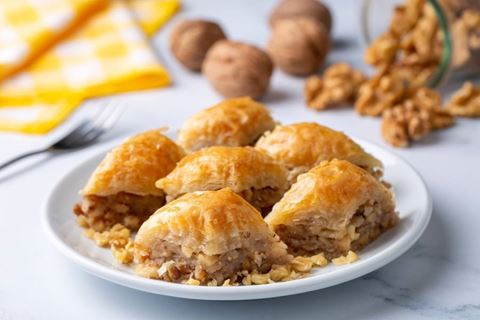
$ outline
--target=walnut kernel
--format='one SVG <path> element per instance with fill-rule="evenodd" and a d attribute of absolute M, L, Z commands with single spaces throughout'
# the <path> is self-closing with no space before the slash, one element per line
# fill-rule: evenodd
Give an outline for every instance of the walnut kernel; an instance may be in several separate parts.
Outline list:
<path fill-rule="evenodd" d="M 317 71 L 323 63 L 329 50 L 329 36 L 324 26 L 314 19 L 303 17 L 297 17 L 295 18 L 279 20 L 273 27 L 271 37 L 268 43 L 268 51 L 275 65 L 285 72 L 294 75 L 308 75 Z"/>
<path fill-rule="evenodd" d="M 322 77 L 316 76 L 312 76 L 307 79 L 304 89 L 304 94 L 307 105 L 312 109 L 321 110 L 341 104 L 352 103 L 356 99 L 360 86 L 366 80 L 362 73 L 354 69 L 349 65 L 345 63 L 339 63 L 333 65 L 326 69 Z"/>
<path fill-rule="evenodd" d="M 411 141 L 418 140 L 426 136 L 433 130 L 448 127 L 454 123 L 454 117 L 441 107 L 440 96 L 431 89 L 423 88 L 413 93 L 410 98 L 384 112 L 381 127 L 382 135 L 387 142 L 396 147 L 407 147 Z"/>
<path fill-rule="evenodd" d="M 226 37 L 221 27 L 214 22 L 205 20 L 186 20 L 178 23 L 173 27 L 170 37 L 170 47 L 173 54 L 177 59 L 181 63 L 187 68 L 193 71 L 200 71 L 207 52 L 215 42 Z"/>
<path fill-rule="evenodd" d="M 358 97 L 355 103 L 355 110 L 361 115 L 376 116 L 380 116 L 384 111 L 389 109 L 403 100 L 407 96 L 409 89 L 409 85 L 395 74 L 392 74 L 381 72 L 364 83 L 359 90 Z"/>
<path fill-rule="evenodd" d="M 467 117 L 480 117 L 480 87 L 475 87 L 472 82 L 466 82 L 458 91 L 454 93 L 450 99 L 447 104 L 447 110 L 452 114 L 456 116 Z"/>
<path fill-rule="evenodd" d="M 425 0 L 408 0 L 405 5 L 396 6 L 388 30 L 374 41 L 372 43 L 365 53 L 365 61 L 384 71 L 388 71 L 391 74 L 397 73 L 412 85 L 421 86 L 429 79 L 440 62 L 442 55 L 442 36 L 433 7 Z"/>
<path fill-rule="evenodd" d="M 221 40 L 216 42 L 208 52 L 202 68 L 203 72 L 215 90 L 226 97 L 232 97 L 249 96 L 253 98 L 259 98 L 265 94 L 269 86 L 271 77 L 273 70 L 273 65 L 269 56 L 262 50 L 254 46 L 238 42 L 234 42 L 225 40 Z"/>
<path fill-rule="evenodd" d="M 332 17 L 328 7 L 319 1 L 315 0 L 283 0 L 275 7 L 269 19 L 270 25 L 272 26 L 280 20 L 301 17 L 305 17 L 314 19 L 323 24 L 327 31 L 330 32 L 332 25 Z"/>

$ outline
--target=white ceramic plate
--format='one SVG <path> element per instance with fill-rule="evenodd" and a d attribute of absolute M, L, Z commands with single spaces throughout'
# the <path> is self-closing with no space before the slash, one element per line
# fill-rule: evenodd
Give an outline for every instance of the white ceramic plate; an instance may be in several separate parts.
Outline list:
<path fill-rule="evenodd" d="M 49 238 L 60 252 L 88 272 L 104 279 L 132 288 L 157 294 L 194 299 L 213 300 L 238 300 L 257 299 L 291 295 L 321 289 L 354 279 L 373 271 L 392 261 L 408 250 L 418 239 L 425 229 L 429 221 L 432 208 L 431 198 L 424 183 L 419 175 L 407 162 L 395 155 L 371 143 L 356 139 L 366 150 L 376 156 L 385 164 L 385 179 L 391 183 L 395 190 L 400 220 L 399 225 L 388 231 L 358 254 L 360 259 L 353 264 L 341 266 L 330 264 L 326 267 L 316 269 L 306 278 L 285 282 L 254 286 L 220 287 L 192 286 L 142 278 L 133 274 L 129 268 L 115 262 L 110 250 L 97 247 L 93 242 L 82 235 L 83 230 L 77 225 L 72 210 L 73 204 L 79 200 L 78 191 L 83 187 L 91 173 L 106 153 L 102 153 L 79 165 L 64 176 L 51 192 L 44 208 L 43 221 L 44 228 Z"/>

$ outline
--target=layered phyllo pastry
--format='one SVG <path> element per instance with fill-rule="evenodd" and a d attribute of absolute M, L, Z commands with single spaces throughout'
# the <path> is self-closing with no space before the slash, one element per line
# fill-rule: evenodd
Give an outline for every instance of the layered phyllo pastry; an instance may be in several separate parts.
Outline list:
<path fill-rule="evenodd" d="M 221 190 L 189 193 L 163 206 L 144 222 L 136 235 L 134 243 L 134 256 L 137 263 L 136 272 L 145 277 L 192 284 L 209 284 L 222 285 L 226 281 L 241 282 L 243 277 L 255 272 L 266 273 L 275 265 L 283 265 L 289 263 L 291 256 L 287 254 L 287 248 L 270 229 L 256 209 L 230 189 L 226 188 Z"/>
<path fill-rule="evenodd" d="M 297 181 L 276 205 L 265 220 L 287 245 L 291 254 L 298 255 L 314 255 L 322 252 L 329 259 L 345 255 L 350 251 L 360 250 L 379 236 L 386 230 L 394 226 L 398 220 L 393 197 L 391 191 L 365 170 L 347 161 L 341 160 L 333 160 L 323 162 L 306 173 L 299 176 Z"/>
<path fill-rule="evenodd" d="M 199 150 L 188 155 L 179 162 L 174 170 L 165 177 L 156 182 L 156 186 L 167 195 L 167 202 L 187 193 L 197 191 L 217 190 L 228 187 L 246 200 L 263 213 L 268 212 L 271 208 L 282 196 L 288 186 L 287 173 L 284 167 L 267 154 L 250 147 L 225 147 L 217 146 Z"/>
<path fill-rule="evenodd" d="M 275 123 L 266 107 L 248 97 L 228 99 L 214 106 L 201 111 L 190 118 L 184 123 L 178 135 L 178 142 L 185 150 L 194 151 L 207 147 L 214 146 L 242 146 L 253 145 L 263 133 L 274 128 Z"/>
<path fill-rule="evenodd" d="M 283 164 L 289 172 L 289 179 L 290 183 L 294 183 L 298 175 L 306 172 L 317 165 L 326 160 L 338 159 L 347 160 L 366 170 L 372 174 L 378 177 L 382 175 L 382 163 L 377 159 L 365 151 L 356 143 L 343 133 L 331 129 L 315 123 L 299 123 L 290 125 L 279 125 L 272 131 L 265 134 L 257 143 L 255 147 L 259 150 L 264 151 Z"/>
<path fill-rule="evenodd" d="M 184 151 L 171 140 L 162 134 L 160 130 L 151 130 L 129 138 L 110 152 L 106 156 L 93 173 L 85 186 L 81 191 L 82 199 L 74 208 L 74 212 L 78 217 L 78 221 L 82 226 L 99 231 L 107 230 L 117 223 L 122 224 L 132 230 L 136 230 L 149 216 L 165 203 L 165 195 L 163 191 L 155 187 L 155 182 L 169 173 L 184 155 Z"/>

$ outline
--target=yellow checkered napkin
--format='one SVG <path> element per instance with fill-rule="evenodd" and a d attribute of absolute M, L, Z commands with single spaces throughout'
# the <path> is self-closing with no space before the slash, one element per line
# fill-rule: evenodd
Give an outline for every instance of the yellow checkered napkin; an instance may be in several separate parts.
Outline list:
<path fill-rule="evenodd" d="M 0 107 L 0 129 L 4 131 L 9 131 L 33 134 L 46 133 L 55 127 L 74 111 L 82 101 L 80 98 L 74 97 L 73 96 L 68 99 L 50 103 L 43 103 L 39 102 L 31 105 L 21 107 L 17 106 L 12 107 L 4 106 Z"/>
<path fill-rule="evenodd" d="M 180 9 L 180 4 L 178 0 L 127 0 L 127 3 L 131 9 L 136 19 L 140 24 L 145 33 L 150 36 L 152 35 L 176 13 Z"/>
<path fill-rule="evenodd" d="M 140 8 L 131 0 L 126 1 L 112 0 L 106 9 L 89 18 L 71 34 L 35 60 L 24 70 L 0 82 L 0 106 L 23 106 L 19 112 L 25 114 L 28 108 L 35 110 L 36 117 L 18 117 L 12 114 L 15 108 L 8 108 L 8 112 L 0 112 L 0 129 L 33 133 L 44 133 L 57 125 L 85 98 L 168 85 L 170 80 L 167 73 L 159 63 L 149 44 L 148 40 L 139 25 L 149 25 L 147 32 L 167 20 L 179 6 L 178 1 L 144 0 Z M 79 0 L 55 0 L 67 4 L 83 2 Z M 150 14 L 146 15 L 146 3 L 150 3 Z M 142 20 L 136 21 L 135 17 L 142 18 L 142 12 L 146 17 Z M 153 19 L 155 10 L 158 14 L 158 19 Z M 44 0 L 28 0 L 28 2 L 39 2 Z M 98 1 L 92 5 L 98 6 Z"/>
<path fill-rule="evenodd" d="M 68 2 L 61 0 L 1 0 L 0 7 L 0 80 L 26 65 L 46 50 L 63 36 L 83 22 L 96 11 L 106 7 L 108 0 L 72 0 Z"/>

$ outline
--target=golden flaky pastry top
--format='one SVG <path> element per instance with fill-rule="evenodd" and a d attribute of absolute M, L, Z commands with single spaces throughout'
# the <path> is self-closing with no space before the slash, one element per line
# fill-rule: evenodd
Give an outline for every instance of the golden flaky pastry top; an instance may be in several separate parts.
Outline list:
<path fill-rule="evenodd" d="M 109 152 L 96 169 L 91 176 L 87 184 L 81 192 L 84 195 L 92 195 L 107 196 L 121 192 L 125 192 L 138 195 L 163 195 L 162 191 L 155 187 L 155 181 L 165 176 L 174 168 L 176 164 L 184 155 L 183 150 L 171 140 L 162 134 L 162 130 L 151 130 L 126 139 L 123 143 Z"/>
<path fill-rule="evenodd" d="M 275 123 L 266 107 L 261 104 L 256 102 L 249 97 L 228 99 L 212 107 L 203 110 L 193 116 L 186 121 L 179 132 L 178 138 L 178 142 L 185 150 L 192 151 L 211 146 L 244 146 L 253 144 L 263 133 L 274 128 Z"/>
<path fill-rule="evenodd" d="M 215 146 L 197 151 L 188 155 L 179 162 L 174 170 L 164 178 L 157 181 L 156 186 L 165 191 L 165 193 L 174 198 L 186 193 L 196 191 L 213 190 L 217 190 L 227 187 L 231 188 L 234 192 L 240 193 L 246 190 L 268 188 L 283 190 L 287 189 L 287 173 L 283 166 L 266 154 L 251 147 L 229 147 Z"/>
<path fill-rule="evenodd" d="M 362 148 L 347 136 L 341 132 L 336 131 L 316 123 L 299 123 L 284 126 L 282 125 L 278 126 L 271 132 L 266 133 L 257 143 L 255 147 L 260 150 L 268 153 L 275 159 L 282 163 L 290 172 L 289 180 L 294 182 L 298 175 L 307 171 L 325 160 L 340 159 L 347 160 L 363 168 L 372 173 L 377 170 L 381 171 L 382 167 L 382 163 L 377 159 L 363 150 Z"/>
<path fill-rule="evenodd" d="M 227 188 L 217 191 L 209 191 L 189 193 L 167 204 L 155 212 L 140 228 L 135 239 L 135 250 L 149 250 L 158 239 L 179 245 L 184 253 L 193 252 L 202 252 L 208 255 L 221 254 L 237 248 L 252 246 L 257 240 L 278 241 L 274 234 L 269 228 L 258 211 L 242 198 L 229 189 Z M 283 243 L 284 249 L 286 253 L 286 247 Z"/>
<path fill-rule="evenodd" d="M 334 230 L 344 229 L 351 218 L 359 207 L 369 201 L 373 201 L 378 203 L 383 212 L 391 212 L 395 209 L 392 193 L 380 182 L 367 172 L 347 161 L 336 160 L 326 161 L 298 177 L 298 180 L 277 204 L 273 207 L 272 211 L 265 219 L 274 230 L 277 225 L 289 225 L 295 221 L 311 218 L 321 219 L 326 228 Z"/>

